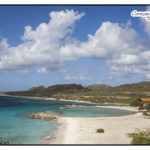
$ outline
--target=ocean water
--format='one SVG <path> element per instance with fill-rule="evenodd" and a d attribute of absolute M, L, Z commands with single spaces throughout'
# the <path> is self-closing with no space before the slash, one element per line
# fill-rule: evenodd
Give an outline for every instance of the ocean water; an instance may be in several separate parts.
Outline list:
<path fill-rule="evenodd" d="M 16 97 L 12 97 L 0 96 L 0 135 L 4 140 L 9 141 L 10 144 L 37 144 L 44 138 L 51 133 L 56 130 L 58 124 L 54 121 L 49 121 L 27 118 L 30 113 L 42 111 L 52 111 L 59 112 L 63 115 L 65 116 L 84 117 L 104 117 L 119 116 L 128 115 L 132 113 L 133 112 L 127 111 L 114 109 L 102 108 L 95 108 L 83 107 L 67 109 L 60 110 L 58 107 L 68 105 L 84 105 L 91 106 L 89 105 L 94 105 L 96 104 L 80 103 L 76 102 L 54 101 L 53 100 L 49 101 L 37 99 L 21 98 Z"/>

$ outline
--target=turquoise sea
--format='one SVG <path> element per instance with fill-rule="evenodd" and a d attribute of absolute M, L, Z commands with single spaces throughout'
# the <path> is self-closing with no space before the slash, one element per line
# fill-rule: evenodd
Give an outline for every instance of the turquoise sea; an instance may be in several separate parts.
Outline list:
<path fill-rule="evenodd" d="M 45 100 L 40 99 L 22 98 L 14 97 L 0 96 L 0 137 L 7 141 L 11 144 L 38 144 L 40 140 L 51 134 L 52 132 L 56 130 L 57 126 L 56 122 L 54 121 L 48 121 L 35 119 L 27 118 L 30 113 L 42 111 L 51 111 L 60 112 L 62 116 L 63 114 L 64 116 L 83 117 L 105 117 L 122 116 L 131 114 L 134 113 L 129 111 L 116 109 L 102 108 L 97 108 L 83 107 L 67 109 L 60 110 L 58 107 L 68 105 L 74 105 L 72 104 L 81 105 L 86 105 L 90 106 L 95 104 L 84 103 L 72 102 L 61 101 Z"/>

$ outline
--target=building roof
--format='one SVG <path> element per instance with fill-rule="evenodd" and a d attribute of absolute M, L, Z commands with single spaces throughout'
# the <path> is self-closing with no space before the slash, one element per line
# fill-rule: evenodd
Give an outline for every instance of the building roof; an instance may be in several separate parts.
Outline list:
<path fill-rule="evenodd" d="M 150 98 L 140 98 L 141 101 L 150 102 Z"/>

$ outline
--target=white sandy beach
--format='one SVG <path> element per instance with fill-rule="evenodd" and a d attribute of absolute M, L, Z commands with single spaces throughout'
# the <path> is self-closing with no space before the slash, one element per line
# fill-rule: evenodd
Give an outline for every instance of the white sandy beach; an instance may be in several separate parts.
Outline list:
<path fill-rule="evenodd" d="M 150 128 L 150 119 L 146 118 L 141 112 L 139 112 L 132 115 L 117 117 L 89 117 L 91 118 L 84 117 L 86 118 L 80 117 L 62 117 L 58 119 L 58 123 L 60 124 L 57 130 L 55 131 L 53 140 L 48 138 L 42 141 L 43 144 L 130 144 L 131 140 L 131 138 L 129 138 L 128 133 L 132 133 L 138 131 L 138 130 L 142 130 Z M 114 108 L 130 110 L 137 111 L 137 108 L 121 106 L 111 106 L 108 108 Z M 97 128 L 102 128 L 106 131 L 103 133 L 96 133 Z M 100 106 L 103 107 L 107 107 L 105 106 Z"/>

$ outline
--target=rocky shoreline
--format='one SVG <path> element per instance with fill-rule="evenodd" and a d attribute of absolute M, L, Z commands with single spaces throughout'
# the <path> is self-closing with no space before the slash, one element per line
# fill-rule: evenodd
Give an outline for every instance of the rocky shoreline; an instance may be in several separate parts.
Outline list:
<path fill-rule="evenodd" d="M 58 118 L 59 116 L 60 118 L 60 113 L 59 112 L 47 111 L 43 111 L 41 112 L 33 113 L 28 116 L 29 118 L 36 119 L 51 120 L 57 120 Z M 67 109 L 79 107 L 86 107 L 88 106 L 76 105 L 67 105 L 59 107 L 58 108 L 58 109 L 63 110 L 63 109 Z"/>
<path fill-rule="evenodd" d="M 30 114 L 29 117 L 29 118 L 36 119 L 50 120 L 56 120 L 59 118 L 57 117 L 56 117 L 52 111 L 42 111 L 44 112 L 39 112 Z"/>

